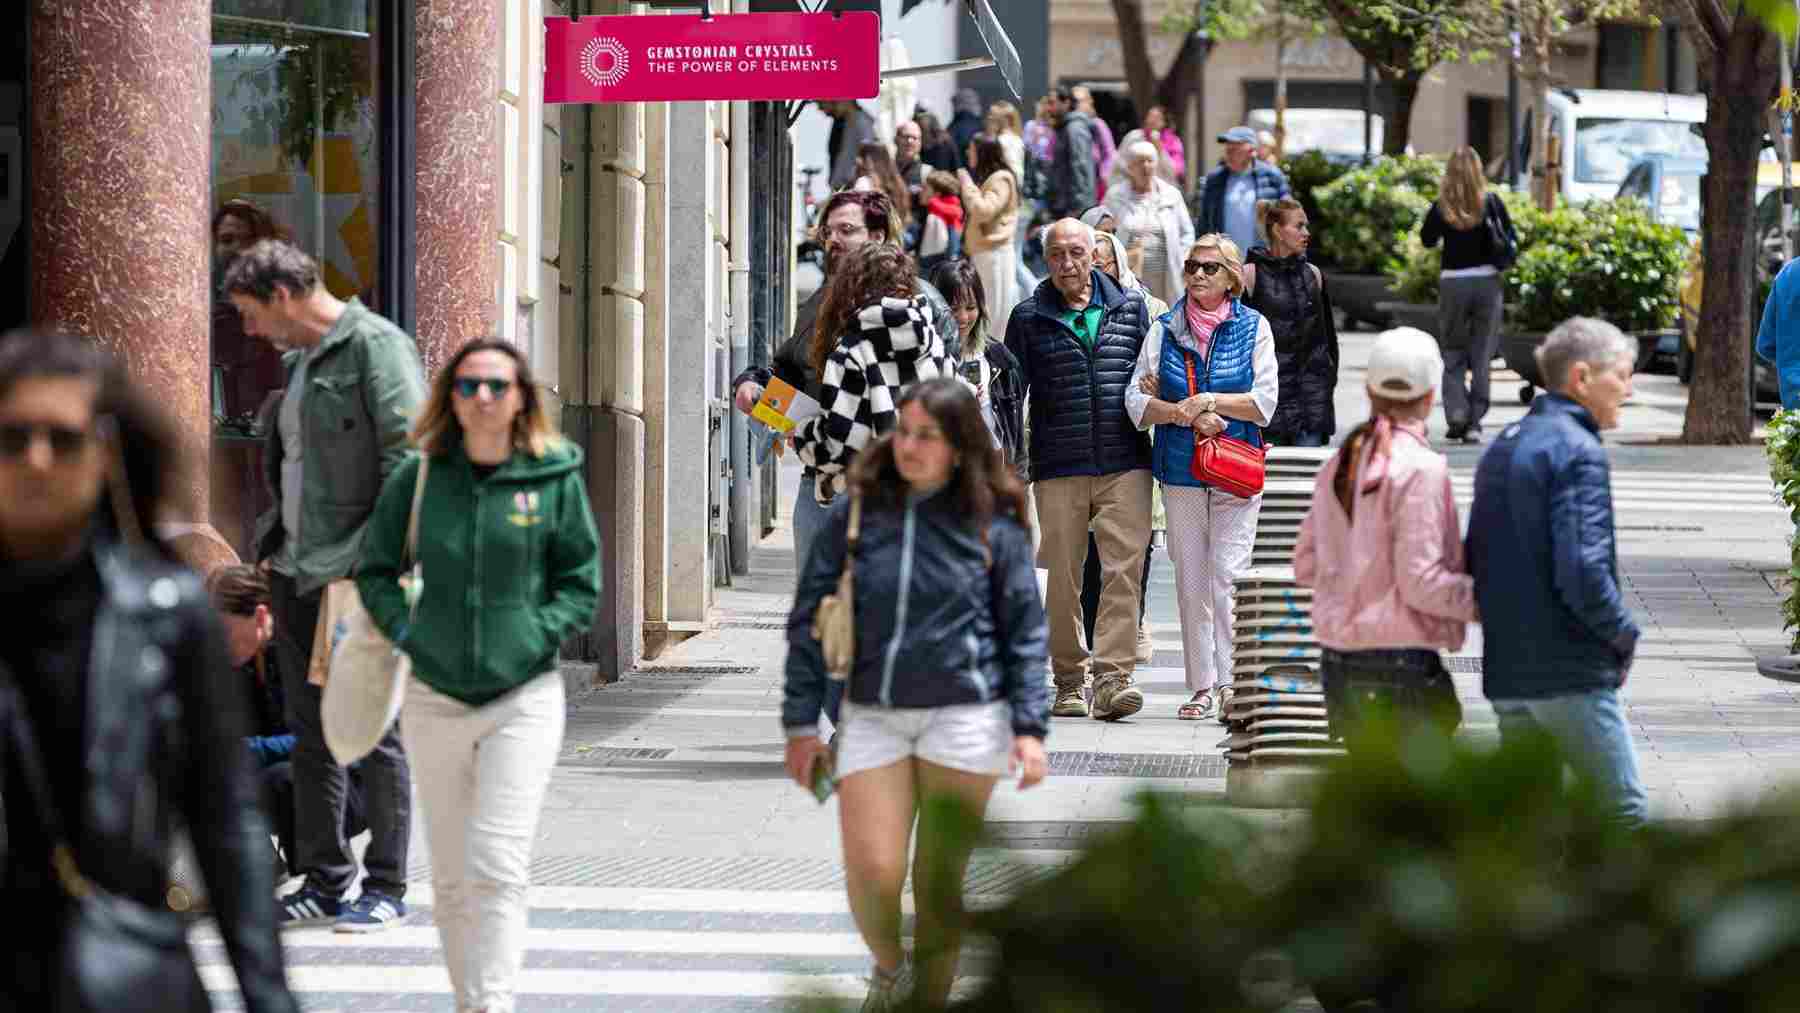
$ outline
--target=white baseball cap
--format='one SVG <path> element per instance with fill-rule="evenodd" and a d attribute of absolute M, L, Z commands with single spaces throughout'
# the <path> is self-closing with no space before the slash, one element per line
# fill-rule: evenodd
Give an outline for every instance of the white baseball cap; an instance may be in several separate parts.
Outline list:
<path fill-rule="evenodd" d="M 1435 338 L 1419 329 L 1411 327 L 1397 327 L 1377 335 L 1368 359 L 1366 373 L 1366 387 L 1370 393 L 1395 400 L 1412 400 L 1434 391 L 1442 378 L 1443 362 Z"/>

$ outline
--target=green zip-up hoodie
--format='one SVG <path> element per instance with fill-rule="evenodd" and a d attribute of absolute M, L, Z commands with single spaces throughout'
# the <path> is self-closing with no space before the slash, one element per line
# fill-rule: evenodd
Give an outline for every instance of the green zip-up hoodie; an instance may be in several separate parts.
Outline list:
<path fill-rule="evenodd" d="M 558 439 L 541 459 L 518 450 L 485 480 L 478 479 L 457 439 L 431 460 L 419 523 L 418 552 L 424 587 L 415 622 L 408 629 L 408 610 L 398 583 L 419 457 L 411 454 L 387 479 L 367 527 L 355 579 L 360 598 L 376 625 L 408 653 L 416 676 L 436 690 L 468 704 L 481 706 L 553 668 L 565 638 L 593 623 L 599 595 L 599 542 L 582 475 L 582 453 L 575 445 Z"/>

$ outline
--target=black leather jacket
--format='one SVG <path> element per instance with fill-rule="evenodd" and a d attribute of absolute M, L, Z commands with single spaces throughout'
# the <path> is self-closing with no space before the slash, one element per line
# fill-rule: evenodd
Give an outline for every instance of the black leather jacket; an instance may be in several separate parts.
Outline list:
<path fill-rule="evenodd" d="M 87 670 L 83 789 L 78 799 L 57 799 L 81 872 L 113 892 L 156 908 L 165 905 L 173 830 L 181 824 L 189 833 L 247 1009 L 261 1013 L 287 1013 L 299 1009 L 286 984 L 270 866 L 270 839 L 244 739 L 249 727 L 245 690 L 227 656 L 225 643 L 199 577 L 175 563 L 96 540 L 92 552 L 103 586 Z M 4 839 L 0 839 L 0 865 L 9 909 L 33 924 L 64 916 L 48 867 L 45 836 L 37 813 L 20 790 L 9 790 L 0 801 Z M 4 734 L 4 784 L 18 789 L 14 730 L 26 715 L 11 673 L 0 673 L 0 734 Z M 29 982 L 0 983 L 0 1001 L 13 989 L 31 990 Z M 41 928 L 26 935 L 46 946 L 55 933 Z M 56 729 L 34 729 L 40 741 L 57 733 Z"/>

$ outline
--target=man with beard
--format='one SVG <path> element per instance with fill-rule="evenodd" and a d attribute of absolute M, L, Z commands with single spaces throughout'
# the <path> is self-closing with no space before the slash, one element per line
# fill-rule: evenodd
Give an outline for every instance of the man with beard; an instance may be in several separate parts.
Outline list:
<path fill-rule="evenodd" d="M 294 733 L 295 865 L 307 882 L 282 900 L 283 925 L 334 923 L 339 932 L 378 932 L 405 917 L 407 849 L 410 832 L 410 772 L 396 724 L 362 763 L 371 839 L 362 863 L 368 872 L 356 901 L 345 899 L 357 879 L 358 860 L 342 833 L 348 794 L 347 774 L 326 747 L 321 712 L 322 688 L 306 681 L 326 585 L 349 576 L 383 481 L 406 458 L 411 417 L 424 399 L 424 377 L 414 339 L 355 299 L 340 301 L 325 288 L 318 263 L 297 247 L 268 238 L 244 250 L 226 271 L 222 289 L 243 316 L 246 333 L 266 339 L 287 354 L 285 390 L 266 438 L 265 476 L 277 505 L 258 523 L 258 557 L 271 571 L 272 610 L 288 727 Z"/>
<path fill-rule="evenodd" d="M 1056 115 L 1056 140 L 1049 176 L 1050 189 L 1049 210 L 1055 218 L 1076 217 L 1097 202 L 1098 174 L 1095 153 L 1094 119 L 1080 107 L 1071 89 L 1058 88 L 1054 100 Z"/>
<path fill-rule="evenodd" d="M 826 253 L 826 282 L 797 307 L 794 331 L 775 352 L 769 366 L 752 366 L 733 380 L 734 400 L 737 410 L 749 415 L 772 377 L 777 377 L 817 401 L 821 396 L 819 375 L 810 362 L 809 347 L 817 317 L 831 285 L 835 267 L 846 255 L 871 241 L 898 244 L 903 223 L 894 221 L 892 205 L 886 195 L 878 191 L 841 190 L 829 198 L 820 213 L 819 237 Z M 803 474 L 792 517 L 797 572 L 804 572 L 807 552 L 815 536 L 823 527 L 828 509 L 815 498 L 816 475 L 809 470 Z M 943 335 L 959 334 L 945 298 L 925 280 L 914 279 L 915 290 L 930 299 L 934 326 Z M 832 682 L 826 709 L 835 724 L 842 683 Z"/>

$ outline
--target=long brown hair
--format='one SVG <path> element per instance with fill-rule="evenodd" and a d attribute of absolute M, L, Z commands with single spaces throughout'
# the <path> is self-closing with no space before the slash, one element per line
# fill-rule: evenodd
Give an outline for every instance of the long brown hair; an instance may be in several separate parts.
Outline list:
<path fill-rule="evenodd" d="M 951 478 L 961 511 L 987 546 L 989 525 L 994 515 L 1010 516 L 1029 532 L 1024 486 L 992 438 L 975 395 L 966 384 L 954 377 L 939 377 L 918 383 L 904 390 L 895 407 L 898 413 L 917 401 L 943 431 L 959 461 Z M 892 432 L 879 437 L 855 457 L 850 472 L 850 483 L 869 505 L 897 507 L 904 501 L 908 485 L 895 464 Z"/>
<path fill-rule="evenodd" d="M 1471 146 L 1462 146 L 1451 155 L 1440 191 L 1439 206 L 1446 223 L 1456 230 L 1463 231 L 1471 229 L 1485 218 L 1486 181 L 1480 156 Z"/>
<path fill-rule="evenodd" d="M 995 172 L 1005 171 L 1011 176 L 1010 166 L 1006 159 L 1004 149 L 996 136 L 983 133 L 974 136 L 971 140 L 975 157 L 972 175 L 978 185 L 984 184 Z M 1018 197 L 1018 180 L 1013 180 L 1013 199 L 1016 204 Z"/>
<path fill-rule="evenodd" d="M 909 189 L 898 173 L 897 166 L 885 145 L 872 141 L 863 143 L 858 150 L 858 160 L 865 168 L 866 174 L 873 177 L 878 186 L 888 197 L 901 221 L 905 221 L 911 214 L 911 201 Z"/>
<path fill-rule="evenodd" d="M 434 456 L 447 452 L 449 436 L 461 437 L 461 426 L 452 409 L 452 392 L 458 367 L 470 356 L 478 352 L 493 351 L 509 356 L 515 367 L 515 382 L 521 394 L 521 408 L 513 423 L 513 446 L 537 459 L 562 440 L 556 425 L 551 419 L 526 357 L 512 343 L 498 339 L 480 339 L 463 345 L 437 374 L 430 392 L 410 435 L 412 443 L 426 455 Z"/>
<path fill-rule="evenodd" d="M 914 261 L 898 246 L 871 239 L 861 247 L 847 254 L 830 279 L 819 311 L 809 353 L 810 362 L 816 371 L 822 371 L 826 360 L 861 310 L 887 297 L 912 298 L 915 273 Z"/>

